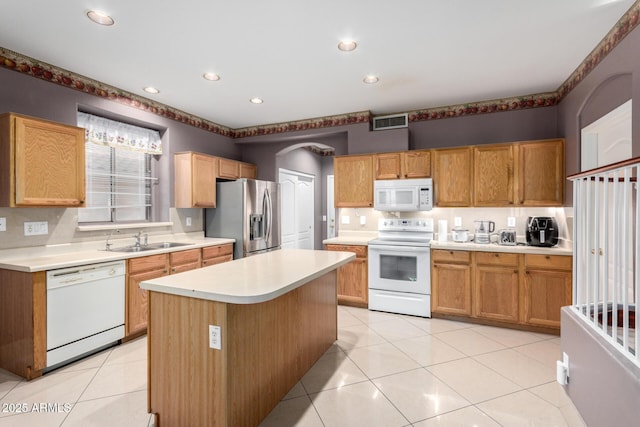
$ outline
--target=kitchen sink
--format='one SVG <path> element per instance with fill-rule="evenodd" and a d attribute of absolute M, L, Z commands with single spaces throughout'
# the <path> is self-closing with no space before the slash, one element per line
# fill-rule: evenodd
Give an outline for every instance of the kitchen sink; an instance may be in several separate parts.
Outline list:
<path fill-rule="evenodd" d="M 124 252 L 128 253 L 133 252 L 141 252 L 154 250 L 171 248 L 192 245 L 191 243 L 169 242 L 161 242 L 149 244 L 145 246 L 130 246 L 114 248 L 110 249 L 110 251 L 115 252 Z"/>

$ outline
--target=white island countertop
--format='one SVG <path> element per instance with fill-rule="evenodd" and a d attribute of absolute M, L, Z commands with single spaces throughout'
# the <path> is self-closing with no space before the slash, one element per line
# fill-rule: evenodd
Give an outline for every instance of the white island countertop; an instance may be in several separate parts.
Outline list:
<path fill-rule="evenodd" d="M 234 304 L 252 304 L 268 301 L 284 294 L 349 262 L 355 258 L 355 254 L 348 252 L 307 250 L 303 249 L 282 249 L 182 273 L 142 282 L 139 287 L 146 290 Z"/>

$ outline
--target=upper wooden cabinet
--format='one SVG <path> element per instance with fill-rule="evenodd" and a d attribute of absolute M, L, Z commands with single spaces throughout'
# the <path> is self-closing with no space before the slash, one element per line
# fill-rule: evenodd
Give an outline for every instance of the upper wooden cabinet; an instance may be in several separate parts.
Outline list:
<path fill-rule="evenodd" d="M 565 170 L 564 139 L 547 140 L 517 143 L 516 147 L 518 151 L 517 172 L 517 204 L 524 206 L 562 206 L 564 201 Z"/>
<path fill-rule="evenodd" d="M 245 178 L 256 179 L 257 175 L 257 169 L 256 165 L 244 162 L 218 157 L 217 159 L 218 163 L 217 178 L 230 179 L 234 180 L 240 178 Z"/>
<path fill-rule="evenodd" d="M 175 181 L 174 190 L 175 208 L 181 208 L 206 207 L 216 207 L 216 182 L 217 158 L 203 154 L 188 152 L 184 153 L 176 153 L 174 156 L 174 171 Z"/>
<path fill-rule="evenodd" d="M 463 147 L 461 148 L 443 149 L 433 150 L 433 156 L 435 206 L 443 207 L 463 207 L 472 205 L 472 199 L 473 157 L 472 147 Z"/>
<path fill-rule="evenodd" d="M 428 149 L 411 151 L 388 153 L 380 153 L 374 155 L 375 169 L 375 179 L 391 179 L 414 178 L 423 178 L 431 176 L 431 153 Z"/>
<path fill-rule="evenodd" d="M 473 206 L 510 206 L 514 204 L 515 197 L 514 174 L 514 144 L 502 144 L 499 145 L 475 146 L 473 150 L 474 168 L 474 177 Z"/>
<path fill-rule="evenodd" d="M 335 207 L 373 207 L 373 155 L 354 155 L 352 156 L 346 156 L 334 157 L 334 200 Z"/>
<path fill-rule="evenodd" d="M 85 203 L 85 129 L 10 113 L 0 115 L 0 206 L 13 207 L 47 206 L 70 207 L 83 207 Z"/>

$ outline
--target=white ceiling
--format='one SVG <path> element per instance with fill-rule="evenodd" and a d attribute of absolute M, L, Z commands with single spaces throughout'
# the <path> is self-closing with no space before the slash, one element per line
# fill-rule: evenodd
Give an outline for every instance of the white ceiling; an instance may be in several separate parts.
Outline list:
<path fill-rule="evenodd" d="M 260 125 L 368 110 L 376 115 L 555 91 L 632 5 L 634 0 L 330 0 L 311 2 L 300 0 L 180 0 L 43 0 L 3 1 L 0 16 L 0 46 L 232 128 Z M 88 20 L 84 14 L 90 9 L 104 10 L 116 20 L 112 27 L 101 27 Z M 359 48 L 349 53 L 338 51 L 337 42 L 345 37 L 356 40 Z M 200 77 L 208 70 L 219 74 L 222 79 L 214 83 Z M 369 86 L 361 81 L 368 74 L 378 75 L 380 82 Z M 143 86 L 156 86 L 161 92 L 154 96 L 142 91 Z M 248 100 L 260 96 L 265 102 L 256 106 Z"/>

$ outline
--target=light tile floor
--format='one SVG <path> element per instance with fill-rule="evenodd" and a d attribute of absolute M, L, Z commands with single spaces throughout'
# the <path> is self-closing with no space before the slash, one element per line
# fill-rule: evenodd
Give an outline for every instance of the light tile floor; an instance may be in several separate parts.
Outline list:
<path fill-rule="evenodd" d="M 441 320 L 398 315 L 340 306 L 338 310 L 338 340 L 293 388 L 260 426 L 362 426 L 373 427 L 414 426 L 418 427 L 453 426 L 586 426 L 562 388 L 555 381 L 555 361 L 560 358 L 560 339 L 554 336 Z M 122 426 L 143 427 L 152 426 L 152 418 L 146 411 L 146 337 L 106 350 L 27 383 L 0 369 L 0 426 L 32 427 L 37 426 Z"/>

